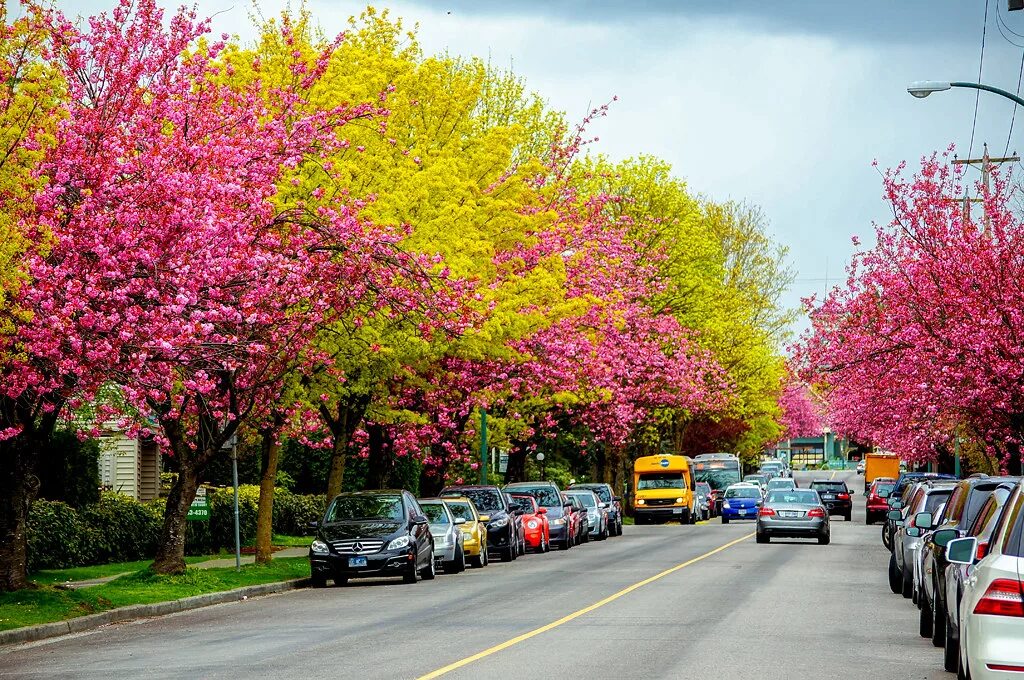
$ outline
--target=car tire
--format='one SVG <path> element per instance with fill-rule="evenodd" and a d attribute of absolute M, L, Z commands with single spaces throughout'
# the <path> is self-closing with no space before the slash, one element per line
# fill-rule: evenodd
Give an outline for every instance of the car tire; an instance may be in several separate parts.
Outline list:
<path fill-rule="evenodd" d="M 887 549 L 892 550 L 891 537 L 888 531 L 889 525 L 888 519 L 884 524 L 883 522 L 881 533 L 883 546 Z"/>
<path fill-rule="evenodd" d="M 818 545 L 830 545 L 830 534 L 826 534 L 818 537 Z"/>
<path fill-rule="evenodd" d="M 901 571 L 901 593 L 904 599 L 911 599 L 913 592 L 913 577 L 911 573 L 910 574 L 905 566 Z"/>
<path fill-rule="evenodd" d="M 936 590 L 936 597 L 932 609 L 932 632 L 930 636 L 933 646 L 938 647 L 942 647 L 944 643 L 944 639 L 945 621 L 947 617 L 945 609 L 942 604 L 938 599 Z"/>
<path fill-rule="evenodd" d="M 923 600 L 919 617 L 919 635 L 923 638 L 931 638 L 933 633 L 934 615 L 932 608 L 928 603 L 925 597 Z"/>
<path fill-rule="evenodd" d="M 336 576 L 333 580 L 334 584 L 339 587 L 346 587 L 350 579 L 346 576 Z"/>
<path fill-rule="evenodd" d="M 957 680 L 971 680 L 971 676 L 969 670 L 969 666 L 967 661 L 962 654 L 960 654 L 958 648 L 958 661 L 956 675 L 957 673 Z"/>
<path fill-rule="evenodd" d="M 896 566 L 894 554 L 891 553 L 888 570 L 888 578 L 891 591 L 895 594 L 900 594 L 902 586 L 900 573 Z"/>
<path fill-rule="evenodd" d="M 415 561 L 413 561 L 410 566 L 409 570 L 403 575 L 403 581 L 407 584 L 414 584 L 418 582 L 420 577 L 420 573 L 416 566 Z"/>
<path fill-rule="evenodd" d="M 436 575 L 435 562 L 432 555 L 427 566 L 423 568 L 420 572 L 420 577 L 424 580 L 434 580 Z"/>
<path fill-rule="evenodd" d="M 721 520 L 722 524 L 729 524 L 729 519 L 727 516 L 723 515 L 722 514 Z"/>
<path fill-rule="evenodd" d="M 313 574 L 310 578 L 310 583 L 313 588 L 322 588 L 326 587 L 327 583 L 327 579 L 322 575 Z"/>
<path fill-rule="evenodd" d="M 761 532 L 757 532 L 755 537 L 756 543 L 763 544 L 770 543 L 770 536 Z"/>
<path fill-rule="evenodd" d="M 849 512 L 848 512 L 844 515 L 845 521 L 849 522 L 852 521 L 852 511 L 851 511 Z"/>
<path fill-rule="evenodd" d="M 944 642 L 943 665 L 945 670 L 949 672 L 956 672 L 958 667 L 959 653 L 959 640 L 953 636 L 955 631 L 946 616 L 944 631 Z"/>

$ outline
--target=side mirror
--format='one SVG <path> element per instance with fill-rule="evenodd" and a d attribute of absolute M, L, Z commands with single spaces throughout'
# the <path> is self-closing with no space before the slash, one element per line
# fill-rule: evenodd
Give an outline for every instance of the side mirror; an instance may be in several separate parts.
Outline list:
<path fill-rule="evenodd" d="M 462 525 L 466 523 L 466 519 L 460 517 L 454 519 L 454 525 Z"/>
<path fill-rule="evenodd" d="M 479 515 L 478 520 L 481 522 L 485 523 L 491 520 L 489 515 Z"/>
<path fill-rule="evenodd" d="M 887 519 L 894 521 L 898 521 L 902 519 L 902 513 L 897 509 L 891 509 L 887 514 Z"/>
<path fill-rule="evenodd" d="M 536 513 L 538 515 L 544 515 L 548 513 L 547 508 L 543 507 L 539 507 Z"/>
<path fill-rule="evenodd" d="M 896 509 L 898 510 L 903 508 L 904 506 L 903 502 L 901 500 L 895 499 L 890 505 L 891 508 Z"/>
<path fill-rule="evenodd" d="M 428 518 L 424 515 L 417 515 L 412 515 L 412 520 L 413 524 L 418 525 L 423 525 L 428 524 Z"/>
<path fill-rule="evenodd" d="M 564 503 L 562 507 L 567 511 L 572 511 L 574 507 L 572 503 Z"/>
<path fill-rule="evenodd" d="M 932 526 L 933 516 L 931 512 L 920 512 L 915 515 L 914 520 L 915 527 L 919 528 L 923 530 L 929 530 Z"/>
<path fill-rule="evenodd" d="M 309 521 L 307 524 L 307 528 L 312 530 L 316 530 L 320 527 L 320 523 L 319 521 L 313 520 L 314 521 Z"/>
<path fill-rule="evenodd" d="M 911 537 L 920 537 L 922 533 L 921 529 L 917 527 L 911 527 L 906 530 L 906 534 Z"/>
<path fill-rule="evenodd" d="M 953 540 L 957 538 L 958 534 L 957 530 L 953 529 L 943 529 L 935 532 L 932 539 L 935 545 L 941 547 L 945 547 Z"/>
<path fill-rule="evenodd" d="M 967 537 L 958 539 L 952 540 L 946 545 L 946 558 L 949 563 L 956 564 L 969 565 L 973 563 L 977 548 L 977 539 L 974 537 Z"/>

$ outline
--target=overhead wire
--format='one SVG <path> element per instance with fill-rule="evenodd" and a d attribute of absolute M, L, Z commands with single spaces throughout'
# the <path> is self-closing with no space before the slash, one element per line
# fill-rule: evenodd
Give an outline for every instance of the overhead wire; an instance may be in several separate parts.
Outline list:
<path fill-rule="evenodd" d="M 977 83 L 980 85 L 983 73 L 985 47 L 987 32 L 987 19 L 989 7 L 989 0 L 986 0 L 984 12 L 983 26 Z M 976 90 L 976 99 L 972 123 L 972 130 L 971 134 L 968 155 L 969 159 L 973 150 L 973 145 L 975 137 L 977 117 L 980 100 L 980 90 Z"/>
<path fill-rule="evenodd" d="M 1004 148 L 1003 157 L 1006 157 L 1011 139 L 1015 120 L 1015 114 L 1018 107 L 1017 103 L 1014 102 L 1009 129 L 1005 146 Z M 1021 62 L 1016 89 L 1016 94 L 1019 98 L 1022 82 L 1022 77 L 1024 77 L 1024 52 L 1022 52 Z"/>
<path fill-rule="evenodd" d="M 1006 21 L 1002 16 L 1002 14 L 999 10 L 999 6 L 997 3 L 997 15 L 1002 24 L 1008 32 L 1018 37 L 1024 38 L 1024 34 L 1018 33 L 1011 28 Z"/>

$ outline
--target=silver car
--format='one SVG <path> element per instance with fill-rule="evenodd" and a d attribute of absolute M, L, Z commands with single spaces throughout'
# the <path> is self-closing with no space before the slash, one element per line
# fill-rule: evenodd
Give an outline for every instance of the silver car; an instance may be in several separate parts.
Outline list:
<path fill-rule="evenodd" d="M 810 489 L 777 489 L 769 492 L 758 513 L 756 524 L 756 542 L 761 543 L 769 543 L 772 536 L 783 537 L 817 538 L 819 544 L 828 544 L 830 540 L 830 526 L 828 514 L 817 492 Z"/>
<path fill-rule="evenodd" d="M 914 569 L 918 553 L 922 543 L 922 534 L 931 528 L 931 519 L 937 516 L 937 512 L 949 497 L 957 480 L 927 480 L 917 484 L 908 501 L 908 505 L 899 512 L 903 524 L 898 525 L 892 539 L 892 551 L 889 570 L 890 586 L 894 593 L 901 593 L 906 598 L 910 599 L 914 591 Z M 928 521 L 924 526 L 918 526 L 918 513 L 927 513 Z"/>
<path fill-rule="evenodd" d="M 464 534 L 459 526 L 465 523 L 464 518 L 455 518 L 445 503 L 439 498 L 432 499 L 419 499 L 419 504 L 427 516 L 429 523 L 429 528 L 434 540 L 434 557 L 435 563 L 442 567 L 446 573 L 460 573 L 466 569 L 466 559 L 464 549 Z"/>

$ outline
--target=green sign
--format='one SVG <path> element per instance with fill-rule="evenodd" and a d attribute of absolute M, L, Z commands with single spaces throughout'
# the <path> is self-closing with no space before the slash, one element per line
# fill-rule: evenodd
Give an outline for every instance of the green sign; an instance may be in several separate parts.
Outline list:
<path fill-rule="evenodd" d="M 187 513 L 187 520 L 200 521 L 208 521 L 210 516 L 210 509 L 205 487 L 199 487 Z"/>

